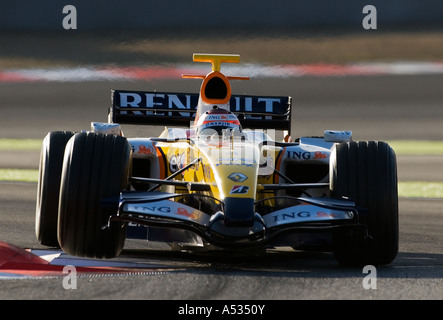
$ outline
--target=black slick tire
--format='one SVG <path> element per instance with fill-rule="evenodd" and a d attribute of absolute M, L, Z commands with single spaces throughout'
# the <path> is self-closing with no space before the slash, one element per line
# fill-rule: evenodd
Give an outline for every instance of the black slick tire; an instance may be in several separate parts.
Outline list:
<path fill-rule="evenodd" d="M 330 175 L 331 195 L 338 198 L 345 197 L 354 201 L 357 207 L 366 208 L 359 218 L 361 223 L 367 226 L 368 237 L 364 241 L 353 232 L 345 232 L 337 231 L 333 237 L 335 258 L 343 265 L 354 266 L 369 265 L 383 265 L 391 263 L 398 253 L 398 200 L 396 155 L 388 143 L 372 141 L 361 141 L 336 144 L 332 149 L 330 164 Z"/>
<path fill-rule="evenodd" d="M 35 220 L 35 231 L 37 239 L 43 245 L 54 247 L 58 247 L 57 232 L 58 211 L 60 183 L 65 147 L 68 141 L 75 133 L 67 131 L 54 131 L 47 134 L 43 141 L 40 155 L 39 174 L 37 189 L 36 209 Z"/>
<path fill-rule="evenodd" d="M 117 256 L 124 247 L 126 229 L 124 225 L 117 223 L 111 224 L 110 228 L 105 229 L 101 228 L 108 223 L 109 216 L 117 212 L 118 201 L 112 205 L 105 205 L 102 201 L 113 197 L 118 199 L 119 193 L 127 188 L 130 169 L 131 147 L 126 138 L 120 136 L 81 132 L 76 135 L 67 143 L 62 174 L 59 209 L 58 232 L 58 240 L 62 249 L 69 254 L 77 256 L 96 258 L 111 258 Z"/>

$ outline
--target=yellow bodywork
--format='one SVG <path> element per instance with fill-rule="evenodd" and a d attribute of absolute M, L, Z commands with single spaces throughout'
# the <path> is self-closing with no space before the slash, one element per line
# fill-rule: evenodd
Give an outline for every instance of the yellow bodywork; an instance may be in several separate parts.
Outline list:
<path fill-rule="evenodd" d="M 275 183 L 274 170 L 277 158 L 281 150 L 279 147 L 265 146 L 260 150 L 257 143 L 245 141 L 222 141 L 218 140 L 210 142 L 204 141 L 184 142 L 158 143 L 157 147 L 166 159 L 159 158 L 159 161 L 164 161 L 164 172 L 160 175 L 161 179 L 167 178 L 199 157 L 201 160 L 174 178 L 183 181 L 205 183 L 211 186 L 211 191 L 206 194 L 223 201 L 224 197 L 245 198 L 250 198 L 256 201 L 267 197 L 266 193 L 261 192 L 261 184 Z M 188 193 L 187 188 L 176 188 L 175 193 Z"/>

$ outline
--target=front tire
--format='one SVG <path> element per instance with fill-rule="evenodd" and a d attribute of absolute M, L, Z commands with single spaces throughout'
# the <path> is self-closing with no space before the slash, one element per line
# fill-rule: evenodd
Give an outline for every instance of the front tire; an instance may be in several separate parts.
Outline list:
<path fill-rule="evenodd" d="M 108 198 L 114 197 L 118 199 L 119 193 L 127 188 L 130 168 L 131 147 L 126 138 L 119 136 L 83 132 L 75 135 L 67 144 L 64 160 L 61 184 L 58 227 L 58 240 L 62 249 L 71 255 L 95 258 L 112 258 L 120 253 L 124 245 L 126 229 L 124 224 L 111 224 L 110 228 L 103 230 L 102 227 L 108 223 L 109 216 L 117 212 L 117 203 L 111 207 L 103 205 L 102 200 Z"/>
<path fill-rule="evenodd" d="M 397 180 L 397 169 L 395 153 L 389 145 L 383 142 L 368 141 L 370 142 L 351 142 L 337 144 L 332 148 L 330 166 L 330 173 L 331 195 L 338 198 L 345 197 L 355 202 L 356 206 L 367 209 L 366 214 L 359 215 L 360 222 L 367 226 L 368 239 L 364 240 L 355 237 L 353 232 L 336 232 L 334 239 L 334 255 L 339 262 L 344 265 L 380 265 L 389 264 L 396 256 L 398 252 L 398 203 Z"/>
<path fill-rule="evenodd" d="M 37 189 L 36 211 L 35 220 L 35 231 L 37 239 L 40 243 L 47 246 L 58 247 L 57 232 L 58 211 L 60 183 L 65 147 L 68 141 L 75 133 L 67 131 L 55 131 L 47 134 L 43 141 L 41 150 L 39 170 L 39 177 Z"/>

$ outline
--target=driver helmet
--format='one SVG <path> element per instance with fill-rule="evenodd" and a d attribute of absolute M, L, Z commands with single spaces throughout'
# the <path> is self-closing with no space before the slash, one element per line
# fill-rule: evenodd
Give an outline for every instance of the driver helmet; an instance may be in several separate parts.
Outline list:
<path fill-rule="evenodd" d="M 241 127 L 240 122 L 235 114 L 227 110 L 219 108 L 216 105 L 212 110 L 208 111 L 201 115 L 197 123 L 196 128 L 196 132 L 197 136 L 206 135 L 212 135 L 216 133 L 221 137 L 224 132 L 231 131 L 241 132 Z"/>

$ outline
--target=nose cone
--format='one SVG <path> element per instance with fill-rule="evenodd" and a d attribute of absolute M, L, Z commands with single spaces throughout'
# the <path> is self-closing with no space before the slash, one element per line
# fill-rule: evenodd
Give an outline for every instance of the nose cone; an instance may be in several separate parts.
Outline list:
<path fill-rule="evenodd" d="M 249 227 L 253 226 L 254 222 L 255 212 L 254 203 L 254 199 L 248 198 L 238 198 L 228 197 L 224 199 L 224 221 L 226 226 L 233 227 Z"/>

